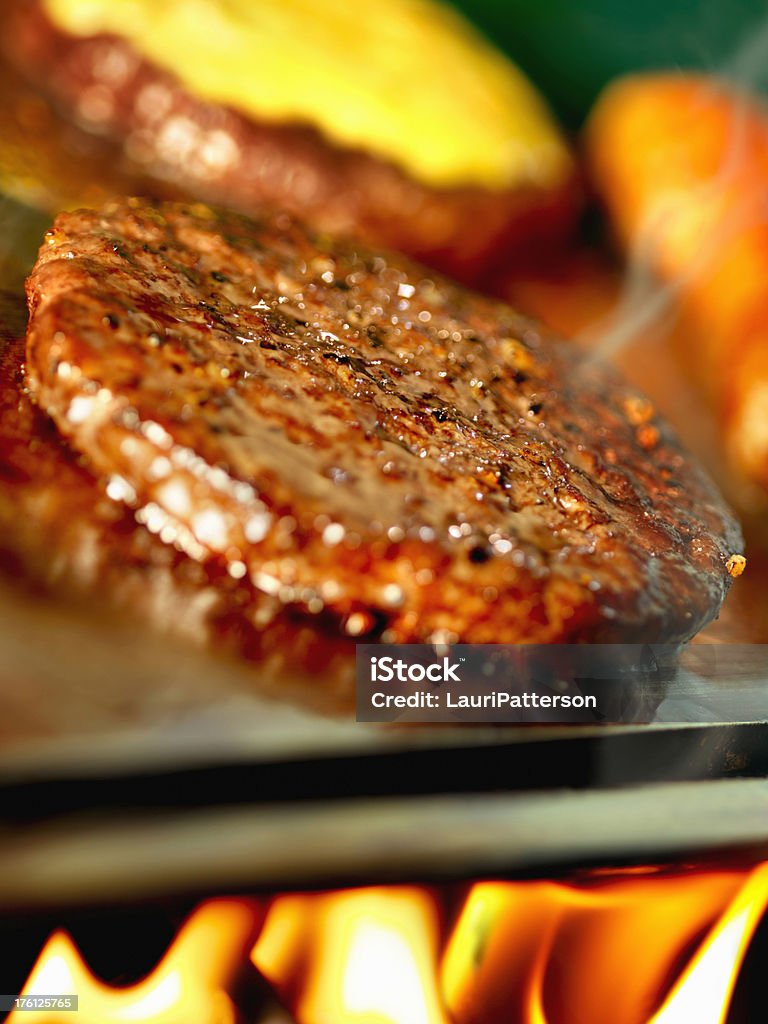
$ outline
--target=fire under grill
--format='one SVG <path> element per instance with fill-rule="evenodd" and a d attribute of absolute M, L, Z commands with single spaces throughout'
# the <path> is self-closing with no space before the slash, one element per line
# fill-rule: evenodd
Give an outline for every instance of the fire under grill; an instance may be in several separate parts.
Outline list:
<path fill-rule="evenodd" d="M 32 1020 L 110 1024 L 129 1020 L 152 1024 L 325 1024 L 497 1024 L 500 1020 L 528 1024 L 750 1024 L 765 1017 L 766 997 L 763 965 L 768 951 L 768 865 L 749 867 L 742 861 L 674 870 L 646 867 L 620 871 L 593 871 L 563 880 L 484 880 L 462 885 L 403 885 L 213 898 L 198 902 L 168 898 L 111 909 L 71 910 L 63 915 L 37 914 L 24 921 L 0 919 L 5 978 L 27 1002 L 58 996 L 58 1007 L 36 1013 Z M 29 1019 L 16 1009 L 7 1018 L 15 1022 Z M 61 1007 L 76 995 L 77 1013 Z"/>

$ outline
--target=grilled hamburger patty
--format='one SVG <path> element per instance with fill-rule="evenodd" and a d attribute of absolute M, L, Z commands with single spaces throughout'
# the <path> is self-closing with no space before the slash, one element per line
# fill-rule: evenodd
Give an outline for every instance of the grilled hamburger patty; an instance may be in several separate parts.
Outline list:
<path fill-rule="evenodd" d="M 97 210 L 61 214 L 48 234 L 28 284 L 27 373 L 35 398 L 108 489 L 149 531 L 205 567 L 217 566 L 270 601 L 258 609 L 259 628 L 288 613 L 347 640 L 500 642 L 598 640 L 684 640 L 716 614 L 729 584 L 726 560 L 742 546 L 738 528 L 705 475 L 685 457 L 646 401 L 602 365 L 585 365 L 571 346 L 544 336 L 510 308 L 455 286 L 398 257 L 377 255 L 309 233 L 284 214 L 265 214 L 256 221 L 206 207 L 123 200 Z"/>
<path fill-rule="evenodd" d="M 59 104 L 65 114 L 121 143 L 132 160 L 151 173 L 183 187 L 189 194 L 252 213 L 265 203 L 279 205 L 325 231 L 361 237 L 374 245 L 391 246 L 462 278 L 473 278 L 491 261 L 507 251 L 528 252 L 533 245 L 544 247 L 570 233 L 580 206 L 580 190 L 572 166 L 567 166 L 556 182 L 518 181 L 494 190 L 473 184 L 438 187 L 422 183 L 399 166 L 359 149 L 334 144 L 313 125 L 257 120 L 233 108 L 200 99 L 173 75 L 141 56 L 127 40 L 114 35 L 73 36 L 59 30 L 38 0 L 14 0 L 10 4 L 4 45 L 9 59 Z"/>

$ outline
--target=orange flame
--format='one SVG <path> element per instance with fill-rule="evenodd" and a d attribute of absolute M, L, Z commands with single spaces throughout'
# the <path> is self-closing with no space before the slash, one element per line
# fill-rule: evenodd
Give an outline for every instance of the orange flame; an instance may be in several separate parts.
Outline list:
<path fill-rule="evenodd" d="M 260 916 L 254 906 L 247 901 L 221 899 L 202 904 L 183 926 L 169 951 L 151 975 L 136 985 L 120 989 L 107 986 L 94 977 L 85 964 L 70 937 L 63 930 L 53 934 L 44 948 L 24 988 L 24 995 L 79 995 L 79 1012 L 57 1011 L 34 1012 L 34 1020 L 48 1024 L 88 1024 L 126 1024 L 131 1021 L 149 1024 L 235 1024 L 236 1011 L 227 989 L 245 963 L 256 934 Z M 7 1019 L 10 1024 L 25 1024 L 30 1018 L 28 1011 L 13 1011 Z"/>
<path fill-rule="evenodd" d="M 691 1020 L 701 1024 L 723 1024 L 739 971 L 751 939 L 768 904 L 768 864 L 763 864 L 753 872 L 711 931 L 696 956 L 675 986 L 666 1002 L 649 1024 L 688 1024 Z"/>
<path fill-rule="evenodd" d="M 442 991 L 452 1018 L 459 1024 L 491 1024 L 503 1019 L 538 1024 L 723 1024 L 743 954 L 768 902 L 768 867 L 760 868 L 742 886 L 743 874 L 721 872 L 679 877 L 629 877 L 582 888 L 556 883 L 480 883 L 471 890 L 442 962 Z M 697 945 L 699 951 L 681 973 Z"/>
<path fill-rule="evenodd" d="M 238 1019 L 232 986 L 256 965 L 301 1024 L 533 1024 L 723 1024 L 745 953 L 768 904 L 768 862 L 750 873 L 717 871 L 672 877 L 644 869 L 579 885 L 552 882 L 478 883 L 471 888 L 440 961 L 441 914 L 437 898 L 430 890 L 411 887 L 374 888 L 313 895 L 285 895 L 274 899 L 260 933 L 261 913 L 247 900 L 215 900 L 202 905 L 184 925 L 164 959 L 146 979 L 128 988 L 113 988 L 93 977 L 67 933 L 56 932 L 46 945 L 24 990 L 27 995 L 78 994 L 81 1024 L 233 1024 Z M 48 1024 L 72 1024 L 71 1012 L 47 1011 L 34 1017 Z M 8 1018 L 14 1024 L 25 1024 L 16 1012 Z"/>
<path fill-rule="evenodd" d="M 300 1024 L 448 1024 L 437 990 L 437 961 L 439 926 L 436 900 L 425 890 L 409 888 L 377 888 L 316 896 L 286 896 L 278 899 L 271 909 L 253 953 L 253 963 L 276 986 L 284 1002 L 290 1006 Z"/>

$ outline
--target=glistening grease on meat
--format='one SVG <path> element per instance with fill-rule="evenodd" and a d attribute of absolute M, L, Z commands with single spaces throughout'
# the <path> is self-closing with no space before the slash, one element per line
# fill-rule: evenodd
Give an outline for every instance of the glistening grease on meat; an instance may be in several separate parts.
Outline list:
<path fill-rule="evenodd" d="M 506 305 L 468 292 L 405 260 L 313 236 L 284 214 L 266 213 L 256 221 L 207 207 L 122 200 L 100 209 L 59 215 L 29 280 L 28 378 L 34 397 L 115 501 L 130 508 L 141 527 L 190 560 L 244 587 L 233 613 L 256 635 L 323 637 L 351 648 L 355 640 L 503 642 L 686 640 L 717 613 L 730 581 L 728 559 L 741 550 L 739 530 L 705 475 L 680 450 L 649 404 L 603 365 L 583 365 L 570 345 L 545 336 Z"/>

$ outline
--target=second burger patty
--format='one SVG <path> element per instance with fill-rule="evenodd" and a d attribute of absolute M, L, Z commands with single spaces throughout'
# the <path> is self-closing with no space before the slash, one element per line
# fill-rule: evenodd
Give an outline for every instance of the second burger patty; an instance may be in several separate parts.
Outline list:
<path fill-rule="evenodd" d="M 61 214 L 47 237 L 29 282 L 28 378 L 34 397 L 106 486 L 109 496 L 133 508 L 137 522 L 196 561 L 222 567 L 266 596 L 273 618 L 287 610 L 349 639 L 378 638 L 395 642 L 565 642 L 579 640 L 684 640 L 716 614 L 729 585 L 728 558 L 741 549 L 740 531 L 705 475 L 682 453 L 648 403 L 603 366 L 586 366 L 570 345 L 544 336 L 506 305 L 472 294 L 399 257 L 383 256 L 310 234 L 282 213 L 254 220 L 206 207 L 122 200 L 98 210 Z"/>
<path fill-rule="evenodd" d="M 363 117 L 357 105 L 367 92 L 356 79 L 355 67 L 372 65 L 379 102 L 399 94 L 403 134 L 411 106 L 424 112 L 424 81 L 445 96 L 467 96 L 445 134 L 460 141 L 462 146 L 509 160 L 512 153 L 526 156 L 493 186 L 468 179 L 441 183 L 424 181 L 395 159 L 369 150 L 363 141 L 334 141 L 306 112 L 270 118 L 226 102 L 206 100 L 170 70 L 145 56 L 134 40 L 111 34 L 69 34 L 50 16 L 51 8 L 79 8 L 85 24 L 97 26 L 104 11 L 122 4 L 55 4 L 41 0 L 4 0 L 8 11 L 0 44 L 10 61 L 46 94 L 66 116 L 118 142 L 134 165 L 193 196 L 251 213 L 263 204 L 278 205 L 323 230 L 365 239 L 373 245 L 393 247 L 463 279 L 472 279 L 508 252 L 526 253 L 534 246 L 545 247 L 571 233 L 580 205 L 580 190 L 572 160 L 539 100 L 511 67 L 443 4 L 370 5 L 382 36 L 372 24 L 354 28 L 356 22 L 366 22 L 366 10 L 336 3 L 335 14 L 321 5 L 307 7 L 302 32 L 309 38 L 339 21 L 338 30 L 351 32 L 348 61 L 324 64 L 322 39 L 313 44 L 307 81 L 318 83 L 317 65 L 346 82 L 346 100 L 330 99 L 325 107 L 336 112 L 335 120 L 362 124 L 380 139 L 388 134 L 376 101 Z M 474 106 L 476 122 L 519 114 L 503 130 L 504 145 L 464 138 L 461 115 Z M 205 18 L 198 28 L 199 49 L 184 50 L 190 73 L 198 66 L 224 73 L 228 61 L 206 47 Z M 220 39 L 221 28 L 216 9 L 231 33 L 231 17 L 242 31 L 251 17 L 238 21 L 234 12 L 245 4 L 207 5 L 208 31 Z M 414 63 L 413 18 L 422 26 L 431 19 L 436 53 L 426 44 Z M 175 13 L 186 21 L 196 21 L 182 2 L 164 3 L 155 30 Z M 263 5 L 265 26 L 292 9 L 294 18 L 301 5 L 274 3 Z M 271 31 L 255 44 L 251 65 L 258 68 Z M 434 150 L 434 137 L 419 138 L 419 152 Z M 485 53 L 486 72 L 476 70 L 477 52 Z M 427 119 L 441 124 L 441 103 Z M 289 68 L 294 61 L 288 28 L 282 34 L 291 53 Z M 280 73 L 265 90 L 280 89 Z M 401 44 L 393 43 L 392 33 L 402 33 Z M 133 21 L 147 4 L 137 4 Z M 539 128 L 529 137 L 531 123 Z"/>

